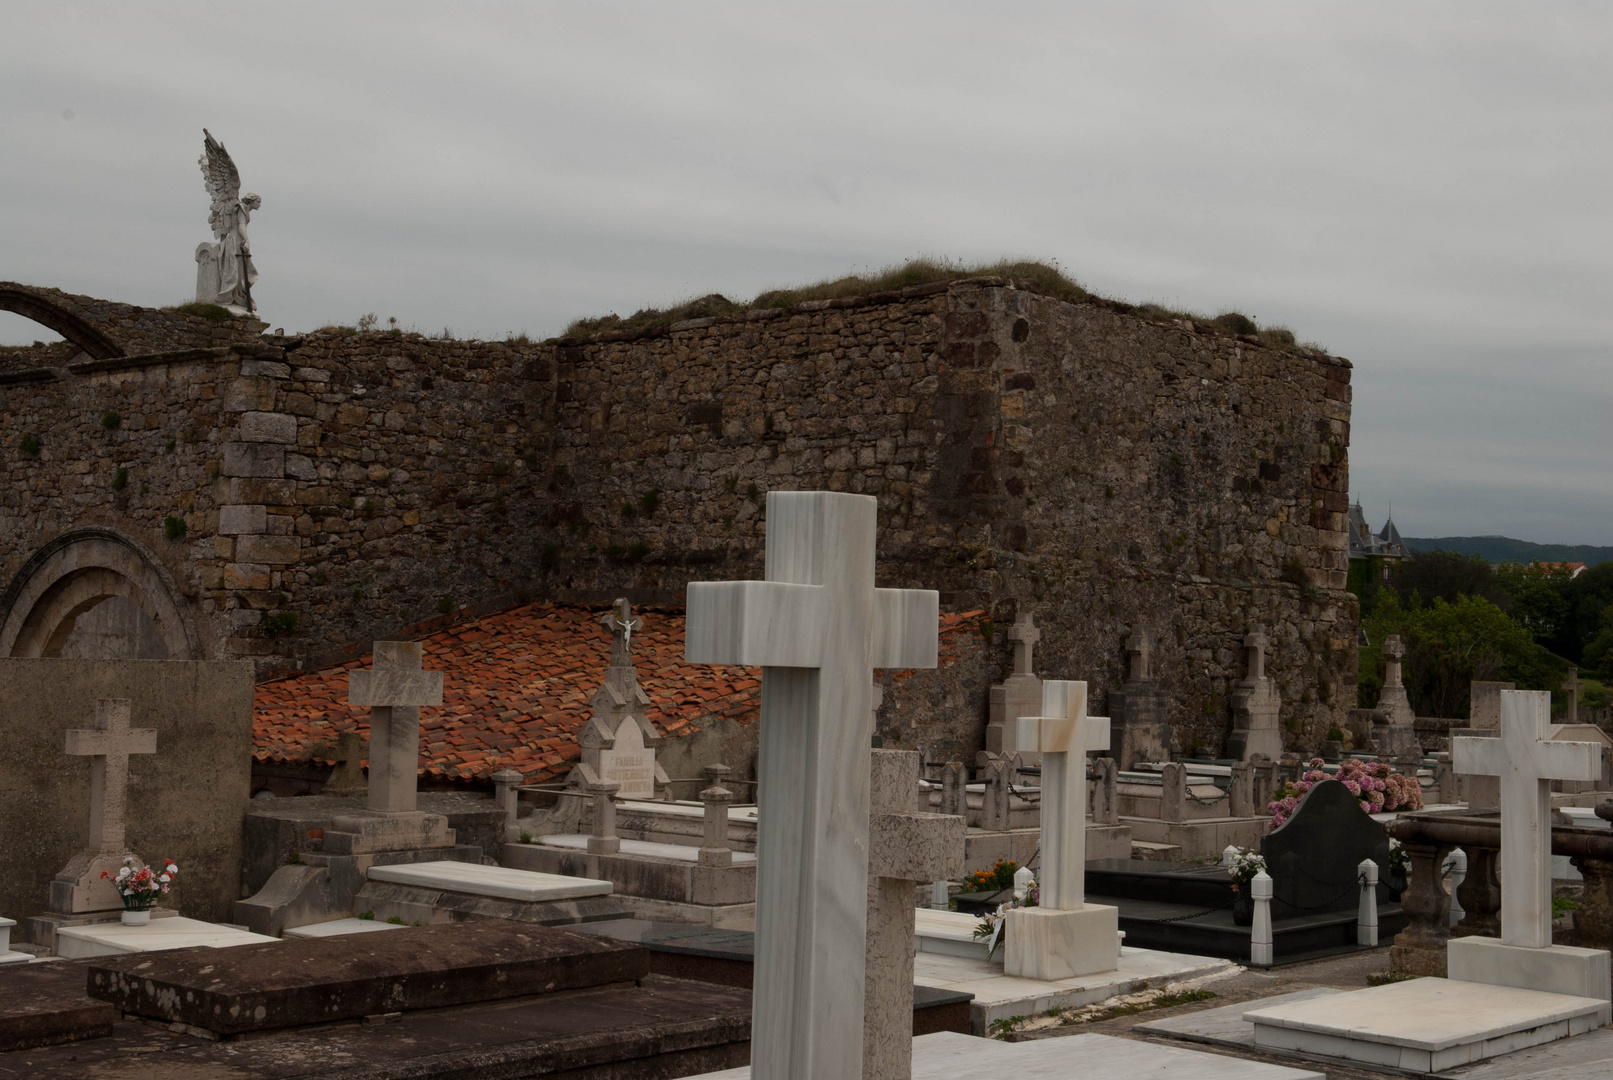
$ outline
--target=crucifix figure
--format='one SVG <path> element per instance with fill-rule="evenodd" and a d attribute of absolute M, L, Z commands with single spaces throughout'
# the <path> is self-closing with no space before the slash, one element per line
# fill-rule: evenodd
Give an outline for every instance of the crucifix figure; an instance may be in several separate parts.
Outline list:
<path fill-rule="evenodd" d="M 371 668 L 350 671 L 348 704 L 370 708 L 368 810 L 387 812 L 414 812 L 416 805 L 419 747 L 419 719 L 421 706 L 442 706 L 443 673 L 422 671 L 422 645 L 411 641 L 396 642 L 375 641 Z"/>
<path fill-rule="evenodd" d="M 687 598 L 686 661 L 693 663 L 762 666 L 757 905 L 751 1073 L 758 1080 L 845 1080 L 862 1075 L 868 859 L 872 669 L 936 667 L 940 599 L 935 591 L 874 588 L 877 500 L 840 492 L 768 492 L 766 580 L 689 584 Z"/>
<path fill-rule="evenodd" d="M 1033 674 L 1033 649 L 1040 642 L 1041 632 L 1033 624 L 1033 619 L 1029 610 L 1021 613 L 1007 631 L 1007 636 L 1014 646 L 1014 674 Z"/>
<path fill-rule="evenodd" d="M 1083 681 L 1046 680 L 1043 684 L 1042 716 L 1019 718 L 1019 743 L 1042 753 L 1040 898 L 1038 907 L 1014 909 L 1010 914 L 1004 973 L 1039 979 L 1063 979 L 1117 968 L 1118 956 L 1118 909 L 1084 902 L 1087 752 L 1110 748 L 1110 719 L 1087 715 L 1087 684 Z"/>
<path fill-rule="evenodd" d="M 1600 778 L 1600 747 L 1596 744 L 1549 740 L 1550 700 L 1549 692 L 1501 691 L 1500 738 L 1455 738 L 1453 746 L 1453 768 L 1459 773 L 1500 776 L 1501 805 L 1501 943 L 1535 949 L 1551 946 L 1551 885 L 1550 862 L 1551 780 L 1594 780 Z"/>
<path fill-rule="evenodd" d="M 125 846 L 128 771 L 130 755 L 156 753 L 156 733 L 155 729 L 131 729 L 131 702 L 127 699 L 98 699 L 96 703 L 96 726 L 92 729 L 75 729 L 66 731 L 66 754 L 91 757 L 91 812 L 89 850 L 98 853 L 121 853 Z"/>
<path fill-rule="evenodd" d="M 602 615 L 599 621 L 613 636 L 610 666 L 631 666 L 631 636 L 643 627 L 642 617 L 632 615 L 629 601 L 625 598 L 617 598 L 611 610 Z"/>

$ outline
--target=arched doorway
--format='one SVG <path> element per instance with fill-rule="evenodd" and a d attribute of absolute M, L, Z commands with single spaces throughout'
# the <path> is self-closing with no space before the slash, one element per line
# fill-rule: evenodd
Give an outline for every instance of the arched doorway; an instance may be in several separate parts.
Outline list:
<path fill-rule="evenodd" d="M 190 619 L 176 601 L 177 591 L 169 575 L 135 542 L 111 530 L 83 528 L 49 541 L 23 565 L 0 600 L 0 655 L 16 657 L 67 657 L 113 659 L 201 659 L 199 641 Z"/>

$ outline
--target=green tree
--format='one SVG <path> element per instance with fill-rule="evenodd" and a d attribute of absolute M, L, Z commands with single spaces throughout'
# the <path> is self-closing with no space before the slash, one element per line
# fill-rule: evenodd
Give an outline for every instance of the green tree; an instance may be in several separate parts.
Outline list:
<path fill-rule="evenodd" d="M 1613 646 L 1613 562 L 1605 562 L 1589 568 L 1575 578 L 1565 580 L 1561 585 L 1563 608 L 1558 633 L 1549 646 L 1558 654 L 1589 669 L 1597 670 L 1607 677 L 1613 677 L 1607 650 Z"/>
<path fill-rule="evenodd" d="M 1534 562 L 1530 564 L 1504 563 L 1495 569 L 1495 579 L 1509 599 L 1508 614 L 1533 634 L 1536 640 L 1556 650 L 1569 604 L 1564 591 L 1572 578 L 1566 568 Z"/>
<path fill-rule="evenodd" d="M 1484 598 L 1505 612 L 1510 606 L 1510 599 L 1489 564 L 1480 556 L 1443 551 L 1415 552 L 1397 564 L 1391 574 L 1390 585 L 1405 600 L 1416 594 L 1426 606 L 1437 599 L 1453 602 L 1463 596 Z"/>
<path fill-rule="evenodd" d="M 1406 650 L 1403 675 L 1411 705 L 1420 716 L 1467 718 L 1471 680 L 1511 680 L 1523 689 L 1554 689 L 1560 679 L 1557 665 L 1530 633 L 1487 598 L 1459 594 L 1450 602 L 1439 596 L 1425 605 L 1417 592 L 1405 599 L 1392 590 L 1384 590 L 1366 627 L 1371 647 L 1363 650 L 1360 682 L 1363 704 L 1375 704 L 1382 682 L 1379 649 L 1387 635 L 1399 633 Z"/>

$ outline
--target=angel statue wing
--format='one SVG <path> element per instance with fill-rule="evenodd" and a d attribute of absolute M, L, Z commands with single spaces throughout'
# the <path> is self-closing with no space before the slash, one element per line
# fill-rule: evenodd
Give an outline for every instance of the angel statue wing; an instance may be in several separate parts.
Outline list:
<path fill-rule="evenodd" d="M 204 178 L 204 183 L 211 200 L 210 226 L 215 239 L 222 240 L 229 228 L 230 212 L 239 199 L 240 181 L 238 172 L 227 150 L 204 129 L 205 151 L 199 162 Z"/>

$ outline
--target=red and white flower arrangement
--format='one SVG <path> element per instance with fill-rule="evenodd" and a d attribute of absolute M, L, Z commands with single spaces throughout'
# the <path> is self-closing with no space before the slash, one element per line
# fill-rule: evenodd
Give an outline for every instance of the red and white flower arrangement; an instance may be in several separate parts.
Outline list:
<path fill-rule="evenodd" d="M 102 871 L 102 878 L 111 878 L 113 886 L 121 897 L 125 909 L 131 911 L 147 911 L 154 905 L 160 896 L 168 894 L 179 869 L 172 860 L 164 859 L 160 870 L 141 865 L 132 857 L 125 860 L 124 866 L 119 869 L 115 877 L 108 871 Z"/>

